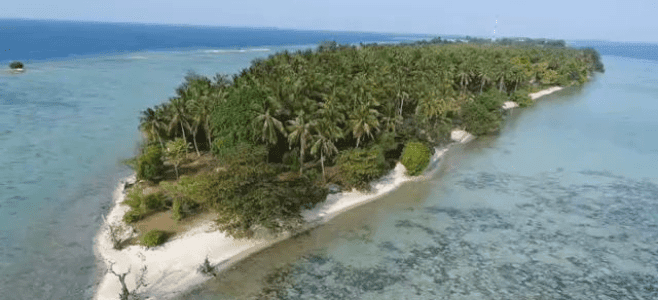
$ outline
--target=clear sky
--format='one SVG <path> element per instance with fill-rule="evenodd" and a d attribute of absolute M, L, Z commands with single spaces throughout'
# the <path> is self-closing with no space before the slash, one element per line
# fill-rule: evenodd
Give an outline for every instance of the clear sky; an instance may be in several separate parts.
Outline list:
<path fill-rule="evenodd" d="M 618 41 L 635 41 L 658 42 L 658 0 L 633 0 L 619 1 L 601 0 L 495 1 L 468 1 L 464 0 L 436 1 L 410 0 L 333 0 L 329 1 L 301 0 L 137 0 L 23 0 L 19 1 L 4 1 L 0 10 L 0 18 L 53 19 L 174 24 L 262 27 L 272 27 L 296 29 L 361 31 L 403 33 L 452 34 L 479 36 L 492 36 L 495 24 L 497 37 L 508 36 L 541 37 L 567 39 L 596 39 Z"/>

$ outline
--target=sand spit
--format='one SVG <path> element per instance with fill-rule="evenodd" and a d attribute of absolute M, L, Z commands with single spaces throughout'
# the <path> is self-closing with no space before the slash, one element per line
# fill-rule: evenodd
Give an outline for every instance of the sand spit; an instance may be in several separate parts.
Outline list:
<path fill-rule="evenodd" d="M 532 100 L 536 100 L 538 98 L 552 93 L 563 89 L 564 88 L 559 86 L 555 86 L 538 92 L 529 94 Z"/>

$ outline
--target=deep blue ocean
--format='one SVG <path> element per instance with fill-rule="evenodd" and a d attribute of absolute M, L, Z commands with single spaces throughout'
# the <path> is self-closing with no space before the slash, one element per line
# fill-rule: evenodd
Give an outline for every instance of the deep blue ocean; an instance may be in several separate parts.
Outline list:
<path fill-rule="evenodd" d="M 0 20 L 0 62 L 15 60 L 25 61 L 65 59 L 80 56 L 93 56 L 145 51 L 179 51 L 216 48 L 235 49 L 260 46 L 285 45 L 291 46 L 317 44 L 322 41 L 335 41 L 342 44 L 369 42 L 387 42 L 421 38 L 425 35 L 400 35 L 373 33 L 285 30 L 272 28 L 246 28 L 170 25 L 154 25 L 127 23 L 102 23 L 63 21 L 29 20 Z"/>
<path fill-rule="evenodd" d="M 293 30 L 21 20 L 0 20 L 0 299 L 90 299 L 99 272 L 92 242 L 112 202 L 112 194 L 120 180 L 132 172 L 119 161 L 134 156 L 140 136 L 137 128 L 140 111 L 169 99 L 189 69 L 210 77 L 217 73 L 233 74 L 249 66 L 250 62 L 282 50 L 306 49 L 328 39 L 343 43 L 395 42 L 418 39 L 424 36 L 365 33 L 302 31 Z M 401 207 L 386 199 L 352 214 L 353 222 L 327 226 L 312 243 L 301 240 L 307 260 L 294 256 L 287 257 L 297 270 L 283 280 L 303 289 L 289 299 L 316 297 L 333 298 L 315 292 L 333 288 L 347 291 L 343 298 L 373 297 L 399 285 L 402 289 L 420 293 L 418 299 L 437 299 L 423 288 L 429 273 L 413 273 L 407 266 L 393 263 L 386 258 L 424 260 L 432 257 L 413 258 L 409 253 L 432 252 L 435 246 L 419 233 L 407 233 L 414 228 L 436 233 L 454 223 L 483 222 L 480 226 L 509 226 L 485 224 L 488 219 L 504 220 L 508 212 L 497 212 L 507 195 L 504 191 L 488 204 L 485 198 L 513 180 L 522 186 L 502 188 L 515 195 L 534 195 L 527 203 L 515 198 L 519 213 L 507 223 L 525 230 L 517 216 L 538 216 L 537 220 L 561 219 L 552 214 L 563 208 L 550 199 L 556 190 L 564 191 L 572 182 L 581 184 L 569 192 L 600 200 L 598 206 L 604 218 L 593 221 L 572 217 L 600 233 L 599 222 L 622 222 L 606 208 L 609 195 L 586 194 L 588 184 L 617 195 L 614 205 L 623 211 L 624 205 L 633 207 L 626 217 L 640 216 L 642 222 L 622 224 L 634 232 L 629 239 L 642 250 L 632 259 L 620 254 L 617 265 L 604 265 L 607 270 L 623 272 L 619 265 L 658 263 L 655 238 L 650 221 L 658 217 L 655 181 L 658 176 L 657 116 L 658 112 L 658 45 L 584 41 L 569 41 L 571 46 L 590 46 L 600 50 L 608 72 L 596 75 L 584 88 L 566 90 L 527 110 L 521 110 L 508 121 L 507 133 L 463 150 L 469 158 L 452 158 L 456 175 L 431 181 L 409 196 L 410 187 L 403 187 L 397 197 L 407 199 Z M 269 270 L 273 259 L 265 253 L 246 262 L 241 268 L 242 275 L 228 274 L 226 284 L 234 286 L 259 270 Z M 443 283 L 466 287 L 472 265 L 455 257 Z M 201 299 L 232 298 L 241 292 L 216 282 L 195 293 Z M 334 285 L 323 286 L 317 274 L 329 276 L 314 268 L 357 276 L 358 289 L 334 278 Z M 545 266 L 523 268 L 521 259 L 518 266 L 492 265 L 508 270 L 498 275 L 513 281 Z M 603 247 L 597 244 L 592 251 L 573 248 L 571 254 L 542 253 L 547 257 L 563 255 L 585 263 Z M 479 236 L 469 227 L 444 238 L 475 245 Z M 26 63 L 26 73 L 8 73 L 6 65 L 15 59 Z M 533 241 L 530 233 L 512 235 L 524 245 Z M 273 253 L 287 253 L 296 245 L 284 244 Z M 641 186 L 642 199 L 624 189 Z M 649 283 L 656 279 L 655 268 L 644 273 Z M 410 298 L 412 294 L 387 294 L 390 299 Z M 514 156 L 527 164 L 513 170 Z M 579 174 L 604 174 L 594 179 L 582 179 Z M 621 252 L 614 239 L 605 247 Z M 467 205 L 489 207 L 484 211 L 472 211 Z M 572 241 L 589 237 L 572 232 Z M 429 214 L 413 214 L 409 209 L 412 205 L 416 211 L 429 211 Z M 392 252 L 368 252 L 370 246 Z M 484 257 L 495 255 L 486 251 L 472 254 Z M 376 208 L 378 220 L 366 217 Z M 574 268 L 563 271 L 570 274 L 580 272 Z M 605 174 L 612 183 L 598 180 Z M 491 164 L 502 157 L 505 164 Z M 445 204 L 463 201 L 463 206 Z M 532 296 L 516 293 L 509 297 Z M 521 210 L 531 206 L 540 210 Z M 457 247 L 453 251 L 471 251 Z"/>

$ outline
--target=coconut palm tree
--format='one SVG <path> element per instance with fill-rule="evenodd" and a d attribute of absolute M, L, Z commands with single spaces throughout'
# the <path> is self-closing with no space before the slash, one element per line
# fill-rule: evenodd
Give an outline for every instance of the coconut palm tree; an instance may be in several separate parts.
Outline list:
<path fill-rule="evenodd" d="M 170 119 L 169 127 L 168 129 L 171 133 L 179 124 L 180 126 L 183 138 L 186 141 L 185 129 L 184 124 L 187 124 L 188 117 L 186 104 L 184 98 L 172 98 L 169 105 L 167 106 L 168 110 L 168 114 Z"/>
<path fill-rule="evenodd" d="M 162 148 L 164 148 L 164 144 L 160 135 L 160 130 L 166 127 L 164 121 L 161 117 L 160 113 L 158 113 L 158 107 L 155 109 L 148 108 L 141 112 L 139 128 L 146 134 L 149 140 L 151 140 L 156 136 Z"/>
<path fill-rule="evenodd" d="M 380 126 L 379 117 L 380 113 L 374 108 L 371 102 L 370 102 L 359 105 L 350 115 L 349 120 L 349 128 L 352 132 L 353 136 L 357 139 L 356 148 L 358 148 L 361 141 L 364 135 L 365 135 L 371 138 L 373 137 L 373 132 L 378 131 Z"/>
<path fill-rule="evenodd" d="M 484 87 L 488 84 L 492 82 L 491 73 L 491 72 L 486 65 L 482 65 L 478 71 L 480 82 L 480 89 L 479 93 L 482 94 Z"/>
<path fill-rule="evenodd" d="M 260 107 L 259 111 L 254 119 L 254 125 L 256 130 L 260 130 L 262 133 L 262 140 L 267 143 L 272 145 L 278 143 L 278 136 L 277 132 L 282 133 L 285 137 L 286 133 L 283 125 L 281 121 L 280 121 L 272 115 L 271 110 L 276 108 L 270 108 L 267 104 Z M 273 97 L 269 101 L 274 101 Z"/>
<path fill-rule="evenodd" d="M 303 111 L 302 111 L 295 120 L 290 120 L 288 128 L 288 140 L 290 145 L 296 144 L 300 144 L 300 175 L 303 174 L 304 158 L 308 142 L 311 140 L 312 136 L 311 132 L 314 126 L 315 126 L 315 122 L 308 122 L 305 118 Z"/>
<path fill-rule="evenodd" d="M 315 136 L 315 141 L 311 149 L 311 154 L 316 155 L 319 151 L 323 177 L 323 181 L 326 182 L 325 173 L 325 169 L 324 165 L 325 157 L 330 158 L 334 155 L 338 153 L 338 150 L 334 143 L 338 139 L 342 137 L 342 135 L 339 131 L 331 129 L 334 124 L 328 120 L 324 120 L 316 127 L 317 133 Z"/>
<path fill-rule="evenodd" d="M 495 71 L 494 76 L 499 88 L 499 91 L 502 92 L 505 87 L 505 83 L 509 76 L 509 71 L 504 68 L 500 68 Z"/>

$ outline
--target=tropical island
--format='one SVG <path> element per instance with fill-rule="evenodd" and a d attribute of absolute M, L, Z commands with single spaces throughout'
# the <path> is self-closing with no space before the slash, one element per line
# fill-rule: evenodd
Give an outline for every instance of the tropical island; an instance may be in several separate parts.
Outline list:
<path fill-rule="evenodd" d="M 14 61 L 9 64 L 9 66 L 10 70 L 14 72 L 20 72 L 24 71 L 24 65 L 22 62 L 16 61 Z"/>
<path fill-rule="evenodd" d="M 564 41 L 504 39 L 500 41 L 473 39 L 454 42 L 437 39 L 409 44 L 355 46 L 324 42 L 315 51 L 281 52 L 253 62 L 251 66 L 232 77 L 218 75 L 211 79 L 190 72 L 176 91 L 176 96 L 161 105 L 142 111 L 139 128 L 144 136 L 139 155 L 130 162 L 136 172 L 136 183 L 127 184 L 123 205 L 127 205 L 122 221 L 139 230 L 128 238 L 121 238 L 117 227 L 109 226 L 114 249 L 119 250 L 131 246 L 156 247 L 194 227 L 195 220 L 213 219 L 216 229 L 231 239 L 255 238 L 267 234 L 289 233 L 306 228 L 303 213 L 326 200 L 328 195 L 353 190 L 368 192 L 373 182 L 402 165 L 407 176 L 422 175 L 438 148 L 456 139 L 453 130 L 478 136 L 498 133 L 504 118 L 504 108 L 532 106 L 535 92 L 551 93 L 551 88 L 585 84 L 594 71 L 604 72 L 598 53 L 592 49 L 574 49 L 566 47 Z"/>

